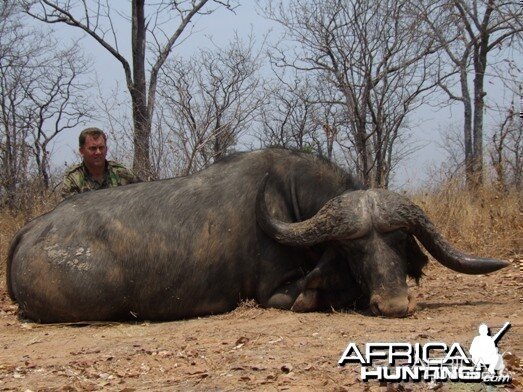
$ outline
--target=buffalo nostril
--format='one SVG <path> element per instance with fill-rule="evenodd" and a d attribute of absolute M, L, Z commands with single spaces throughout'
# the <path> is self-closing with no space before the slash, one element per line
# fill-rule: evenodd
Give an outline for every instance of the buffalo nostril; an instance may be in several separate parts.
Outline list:
<path fill-rule="evenodd" d="M 373 295 L 370 301 L 370 307 L 371 311 L 374 315 L 378 315 L 386 317 L 404 317 L 408 315 L 413 313 L 412 302 L 410 296 L 388 297 L 385 299 L 379 295 L 375 294 L 377 295 Z"/>

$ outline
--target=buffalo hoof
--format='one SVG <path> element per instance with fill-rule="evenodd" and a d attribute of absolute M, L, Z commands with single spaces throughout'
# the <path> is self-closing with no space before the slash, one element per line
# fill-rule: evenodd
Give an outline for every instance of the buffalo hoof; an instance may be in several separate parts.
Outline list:
<path fill-rule="evenodd" d="M 319 294 L 317 290 L 309 290 L 302 291 L 297 298 L 291 308 L 292 311 L 299 312 L 308 312 L 317 310 L 319 307 Z"/>

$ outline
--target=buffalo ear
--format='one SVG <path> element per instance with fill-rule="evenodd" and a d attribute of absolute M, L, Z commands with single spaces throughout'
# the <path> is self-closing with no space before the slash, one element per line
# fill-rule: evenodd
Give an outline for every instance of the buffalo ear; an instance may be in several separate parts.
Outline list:
<path fill-rule="evenodd" d="M 408 235 L 406 245 L 407 269 L 407 273 L 411 278 L 415 279 L 417 284 L 419 284 L 419 280 L 423 275 L 423 269 L 428 262 L 428 258 L 425 254 L 421 249 L 417 242 L 412 235 Z"/>

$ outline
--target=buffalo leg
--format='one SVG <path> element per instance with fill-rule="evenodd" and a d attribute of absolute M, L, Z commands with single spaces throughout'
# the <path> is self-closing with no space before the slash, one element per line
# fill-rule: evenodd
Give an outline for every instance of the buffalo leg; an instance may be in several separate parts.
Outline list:
<path fill-rule="evenodd" d="M 351 289 L 354 284 L 353 280 L 336 251 L 332 249 L 327 249 L 321 258 L 316 268 L 311 271 L 304 279 L 303 288 L 290 309 L 297 312 L 308 312 L 328 309 L 334 307 L 338 308 L 340 304 L 350 303 L 354 296 Z"/>
<path fill-rule="evenodd" d="M 267 303 L 267 307 L 271 307 L 276 308 L 287 310 L 291 309 L 301 291 L 303 290 L 303 278 L 296 281 L 286 283 L 285 285 L 276 289 L 272 295 L 269 299 Z"/>
<path fill-rule="evenodd" d="M 291 310 L 298 312 L 306 312 L 320 310 L 325 307 L 325 304 L 321 297 L 321 289 L 327 288 L 329 279 L 329 275 L 333 274 L 332 263 L 337 255 L 335 251 L 331 249 L 327 249 L 322 256 L 315 269 L 314 269 L 304 278 L 303 288 L 292 305 Z"/>
<path fill-rule="evenodd" d="M 306 312 L 318 310 L 322 309 L 322 304 L 319 290 L 312 289 L 308 289 L 301 292 L 292 305 L 291 310 L 297 312 Z"/>

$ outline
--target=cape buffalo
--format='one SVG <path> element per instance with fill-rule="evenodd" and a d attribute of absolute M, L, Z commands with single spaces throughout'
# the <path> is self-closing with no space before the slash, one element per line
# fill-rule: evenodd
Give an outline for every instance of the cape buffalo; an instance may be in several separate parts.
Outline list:
<path fill-rule="evenodd" d="M 353 177 L 336 165 L 308 154 L 281 149 L 267 149 L 233 155 L 194 175 L 79 194 L 64 201 L 52 211 L 31 221 L 16 234 L 8 254 L 7 279 L 9 294 L 19 305 L 20 316 L 41 322 L 69 322 L 93 320 L 119 320 L 134 317 L 151 320 L 173 320 L 230 311 L 242 300 L 253 299 L 263 306 L 305 311 L 352 306 L 356 303 L 367 305 L 375 315 L 400 317 L 413 312 L 406 281 L 407 276 L 419 279 L 427 260 L 414 238 L 443 265 L 461 273 L 484 274 L 505 267 L 508 262 L 467 256 L 452 248 L 435 229 L 421 209 L 399 194 L 384 190 L 365 190 Z"/>

